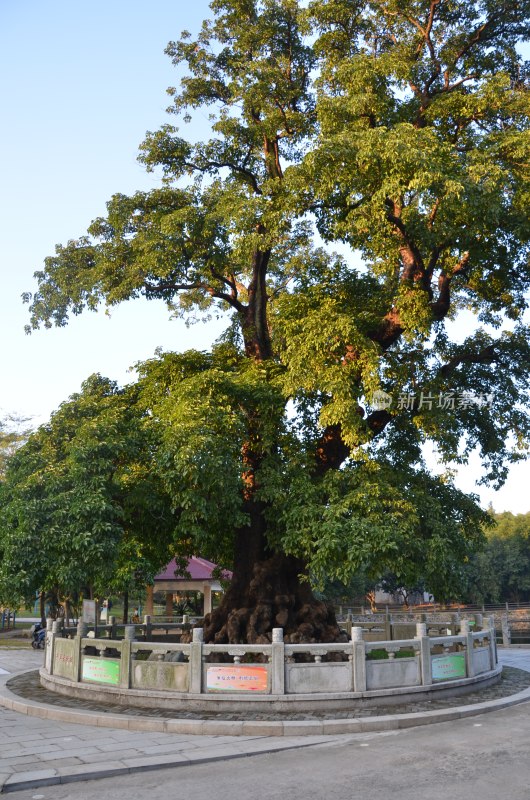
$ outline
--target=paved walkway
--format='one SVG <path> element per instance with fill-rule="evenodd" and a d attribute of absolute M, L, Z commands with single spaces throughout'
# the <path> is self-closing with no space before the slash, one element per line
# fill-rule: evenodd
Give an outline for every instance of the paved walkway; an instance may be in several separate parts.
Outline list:
<path fill-rule="evenodd" d="M 498 652 L 499 662 L 504 666 L 508 666 L 513 667 L 530 672 L 530 648 L 511 648 L 509 649 L 499 648 Z"/>
<path fill-rule="evenodd" d="M 150 732 L 148 723 L 143 731 L 70 723 L 38 718 L 0 707 L 0 791 L 9 792 L 35 787 L 130 773 L 137 771 L 205 763 L 322 744 L 339 743 L 346 740 L 364 742 L 377 737 L 394 735 L 398 731 L 385 731 L 377 733 L 361 732 L 357 734 L 271 737 L 263 736 L 186 735 L 175 733 Z M 40 667 L 43 653 L 37 650 L 0 650 L 0 689 L 4 687 L 8 678 L 18 673 Z M 501 663 L 530 672 L 530 650 L 499 651 Z"/>

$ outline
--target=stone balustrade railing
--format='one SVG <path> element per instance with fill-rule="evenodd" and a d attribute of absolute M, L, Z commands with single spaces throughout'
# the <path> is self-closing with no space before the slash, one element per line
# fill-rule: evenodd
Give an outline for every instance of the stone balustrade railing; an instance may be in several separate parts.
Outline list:
<path fill-rule="evenodd" d="M 59 678 L 61 683 L 151 693 L 173 693 L 190 696 L 214 694 L 288 696 L 319 696 L 344 693 L 348 696 L 417 687 L 427 688 L 456 681 L 464 682 L 495 671 L 497 663 L 494 630 L 489 626 L 479 631 L 470 631 L 468 623 L 464 621 L 459 634 L 429 637 L 425 623 L 418 623 L 414 638 L 374 642 L 364 641 L 362 627 L 353 626 L 351 642 L 334 644 L 288 644 L 283 642 L 283 630 L 274 629 L 272 644 L 204 645 L 201 628 L 193 628 L 193 641 L 188 644 L 140 640 L 136 636 L 138 626 L 126 626 L 122 640 L 87 636 L 86 626 L 81 622 L 73 638 L 64 638 L 57 622 L 47 628 L 44 676 Z"/>
<path fill-rule="evenodd" d="M 119 623 L 115 617 L 110 615 L 107 624 L 98 623 L 97 627 L 91 626 L 96 632 L 98 636 L 103 635 L 107 638 L 117 639 L 126 627 L 135 627 L 135 636 L 139 636 L 148 641 L 162 632 L 166 635 L 177 634 L 190 630 L 197 624 L 202 621 L 202 617 L 185 615 L 170 622 L 166 619 L 154 618 L 149 615 L 145 615 L 142 623 Z M 61 630 L 64 636 L 75 637 L 78 632 L 79 625 L 67 626 L 62 625 L 62 620 L 57 620 L 57 630 Z M 48 626 L 53 625 L 53 620 L 47 620 Z M 80 622 L 84 626 L 86 623 Z"/>

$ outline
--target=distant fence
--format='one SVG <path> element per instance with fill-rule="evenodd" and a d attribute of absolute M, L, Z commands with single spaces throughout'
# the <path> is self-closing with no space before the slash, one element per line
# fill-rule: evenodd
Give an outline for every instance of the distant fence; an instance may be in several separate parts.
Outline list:
<path fill-rule="evenodd" d="M 339 617 L 344 616 L 350 613 L 356 615 L 367 615 L 383 613 L 406 613 L 415 615 L 423 613 L 429 614 L 448 613 L 457 613 L 461 614 L 474 613 L 481 613 L 488 616 L 492 613 L 499 612 L 508 612 L 527 610 L 530 617 L 530 602 L 504 602 L 489 604 L 468 604 L 456 602 L 451 604 L 433 603 L 422 603 L 418 604 L 412 603 L 407 607 L 404 603 L 400 604 L 390 603 L 376 603 L 376 609 L 372 609 L 368 603 L 364 604 L 345 602 L 343 603 L 334 603 L 335 610 Z"/>
<path fill-rule="evenodd" d="M 0 629 L 1 631 L 13 629 L 16 627 L 16 612 L 6 609 L 1 612 L 1 618 Z"/>
<path fill-rule="evenodd" d="M 365 641 L 396 640 L 412 636 L 415 625 L 419 622 L 427 624 L 429 635 L 456 634 L 462 620 L 467 620 L 473 629 L 478 629 L 482 626 L 483 614 L 469 607 L 456 611 L 443 610 L 436 612 L 415 611 L 402 609 L 397 612 L 355 614 L 350 612 L 339 615 L 339 624 L 346 632 L 350 633 L 353 625 L 363 627 Z M 511 607 L 508 611 L 504 604 L 488 615 L 493 621 L 497 643 L 505 646 L 530 644 L 530 607 Z"/>

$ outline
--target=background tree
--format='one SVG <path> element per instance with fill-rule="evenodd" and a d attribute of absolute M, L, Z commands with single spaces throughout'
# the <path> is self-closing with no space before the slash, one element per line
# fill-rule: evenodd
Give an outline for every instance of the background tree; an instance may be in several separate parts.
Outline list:
<path fill-rule="evenodd" d="M 0 599 L 15 605 L 23 598 L 32 603 L 36 593 L 50 593 L 64 603 L 83 591 L 91 596 L 103 597 L 111 590 L 123 592 L 150 582 L 159 568 L 169 560 L 173 520 L 169 501 L 151 464 L 154 428 L 146 426 L 136 405 L 136 389 L 119 390 L 114 383 L 99 376 L 93 376 L 84 383 L 81 393 L 72 397 L 53 414 L 50 423 L 39 428 L 10 460 L 2 490 L 0 513 Z"/>
<path fill-rule="evenodd" d="M 472 557 L 466 567 L 468 586 L 465 598 L 469 603 L 530 602 L 530 513 L 514 515 L 510 511 L 497 514 L 493 513 L 495 524 L 487 533 L 487 539 L 484 549 Z"/>
<path fill-rule="evenodd" d="M 30 432 L 28 425 L 31 419 L 12 414 L 0 419 L 0 482 L 4 478 L 7 466 L 8 460 L 27 439 Z"/>
<path fill-rule="evenodd" d="M 422 445 L 434 442 L 441 461 L 464 463 L 476 448 L 487 466 L 486 479 L 502 484 L 509 461 L 522 457 L 528 431 L 528 334 L 522 320 L 529 280 L 528 161 L 529 140 L 526 68 L 516 49 L 530 28 L 530 2 L 519 0 L 463 2 L 452 0 L 315 0 L 307 5 L 293 0 L 213 0 L 212 15 L 196 38 L 186 32 L 166 49 L 173 61 L 187 68 L 171 109 L 186 122 L 195 112 L 211 114 L 211 137 L 194 144 L 169 125 L 147 136 L 140 160 L 162 175 L 162 185 L 151 192 L 111 198 L 107 216 L 92 223 L 88 236 L 59 247 L 37 275 L 38 289 L 31 299 L 31 327 L 66 324 L 69 314 L 138 297 L 161 298 L 183 316 L 228 312 L 232 320 L 225 344 L 207 355 L 170 356 L 144 366 L 143 391 L 164 434 L 157 462 L 177 515 L 176 538 L 206 555 L 223 555 L 235 572 L 231 588 L 204 628 L 207 641 L 268 641 L 272 625 L 282 625 L 290 641 L 334 638 L 338 633 L 328 608 L 314 599 L 305 577 L 346 579 L 362 565 L 384 569 L 421 559 L 431 592 L 457 579 L 455 564 L 468 556 L 481 535 L 482 511 L 444 478 L 430 475 L 423 464 Z M 451 319 L 465 309 L 466 337 L 452 337 Z M 344 257 L 314 245 L 315 227 L 326 244 L 342 243 Z M 375 400 L 382 389 L 390 396 L 383 409 Z"/>

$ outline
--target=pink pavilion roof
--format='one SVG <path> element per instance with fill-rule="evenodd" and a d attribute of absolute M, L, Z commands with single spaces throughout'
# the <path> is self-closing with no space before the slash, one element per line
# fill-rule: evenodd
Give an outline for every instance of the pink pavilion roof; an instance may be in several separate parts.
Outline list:
<path fill-rule="evenodd" d="M 154 578 L 155 582 L 160 581 L 184 581 L 195 580 L 202 583 L 202 582 L 216 579 L 211 577 L 213 570 L 217 568 L 217 565 L 201 557 L 193 556 L 188 559 L 186 568 L 191 577 L 189 578 L 182 575 L 175 575 L 176 565 L 176 560 L 174 559 Z M 224 569 L 223 577 L 229 581 L 232 577 L 232 572 Z"/>

